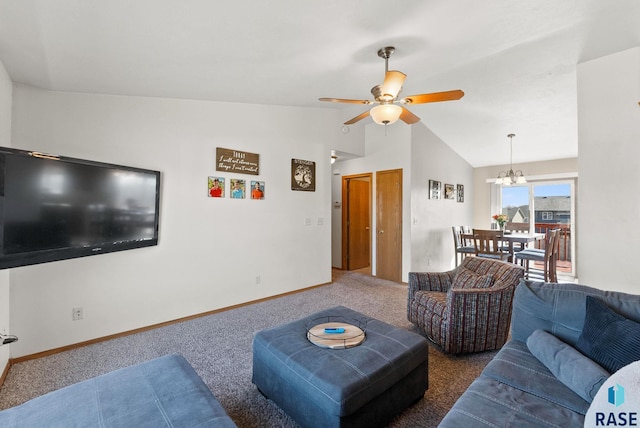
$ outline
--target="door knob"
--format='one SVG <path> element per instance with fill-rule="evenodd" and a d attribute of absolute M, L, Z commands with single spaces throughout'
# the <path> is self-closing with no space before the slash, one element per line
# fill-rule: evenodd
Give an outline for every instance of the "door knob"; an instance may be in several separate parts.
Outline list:
<path fill-rule="evenodd" d="M 384 230 L 380 230 L 379 233 L 379 234 L 383 234 L 384 232 Z"/>

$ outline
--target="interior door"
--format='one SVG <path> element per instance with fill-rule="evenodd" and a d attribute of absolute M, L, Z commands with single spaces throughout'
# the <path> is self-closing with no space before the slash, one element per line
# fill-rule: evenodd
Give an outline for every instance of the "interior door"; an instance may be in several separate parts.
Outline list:
<path fill-rule="evenodd" d="M 402 264 L 402 169 L 381 171 L 376 172 L 376 277 L 401 282 Z"/>
<path fill-rule="evenodd" d="M 344 216 L 343 221 L 343 266 L 348 270 L 352 270 L 365 268 L 371 266 L 371 230 L 370 226 L 371 220 L 371 174 L 363 174 L 365 175 L 349 176 L 343 177 L 343 212 Z"/>

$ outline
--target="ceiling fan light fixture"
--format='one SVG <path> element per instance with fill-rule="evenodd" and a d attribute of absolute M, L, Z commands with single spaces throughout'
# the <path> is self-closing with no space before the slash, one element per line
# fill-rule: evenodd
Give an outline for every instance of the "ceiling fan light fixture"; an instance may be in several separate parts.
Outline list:
<path fill-rule="evenodd" d="M 395 100 L 401 90 L 403 85 L 406 78 L 405 74 L 397 70 L 387 71 L 382 87 L 382 95 L 390 100 Z"/>
<path fill-rule="evenodd" d="M 373 101 L 367 100 L 332 98 L 319 98 L 320 101 L 354 104 L 378 105 L 345 122 L 344 125 L 352 125 L 365 118 L 371 116 L 376 124 L 387 125 L 394 123 L 399 119 L 410 125 L 419 122 L 420 118 L 405 108 L 394 104 L 420 104 L 445 101 L 457 100 L 465 96 L 462 90 L 457 90 L 434 93 L 411 95 L 398 100 L 398 98 L 406 78 L 406 74 L 397 70 L 389 70 L 388 63 L 389 58 L 395 51 L 395 47 L 389 46 L 378 50 L 378 56 L 385 60 L 385 77 L 383 83 L 375 86 L 371 90 Z"/>
<path fill-rule="evenodd" d="M 381 104 L 374 107 L 370 110 L 370 114 L 375 123 L 382 125 L 387 125 L 395 123 L 399 118 L 402 112 L 402 108 L 400 106 L 393 104 Z"/>

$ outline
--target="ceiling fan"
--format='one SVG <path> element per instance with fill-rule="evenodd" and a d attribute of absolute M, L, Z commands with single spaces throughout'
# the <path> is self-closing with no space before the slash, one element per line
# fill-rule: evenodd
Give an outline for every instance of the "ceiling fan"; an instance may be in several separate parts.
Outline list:
<path fill-rule="evenodd" d="M 395 51 L 395 47 L 385 47 L 378 51 L 377 55 L 385 60 L 385 77 L 382 85 L 376 85 L 371 90 L 374 100 L 360 100 L 333 98 L 319 98 L 320 101 L 345 103 L 370 105 L 377 104 L 373 108 L 347 121 L 344 125 L 351 125 L 371 115 L 374 122 L 384 125 L 392 124 L 399 119 L 408 124 L 415 124 L 421 119 L 403 106 L 405 105 L 457 100 L 464 96 L 463 90 L 457 90 L 408 96 L 397 99 L 407 75 L 397 70 L 388 70 L 388 59 Z"/>

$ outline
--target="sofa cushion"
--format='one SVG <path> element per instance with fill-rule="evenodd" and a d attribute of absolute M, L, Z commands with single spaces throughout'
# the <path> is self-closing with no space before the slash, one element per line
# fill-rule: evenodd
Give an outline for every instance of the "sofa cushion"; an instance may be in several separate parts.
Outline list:
<path fill-rule="evenodd" d="M 538 397 L 543 398 L 550 403 L 584 415 L 590 404 L 561 382 L 530 352 L 526 343 L 512 340 L 505 344 L 498 353 L 483 370 L 482 375 Z"/>
<path fill-rule="evenodd" d="M 640 323 L 628 319 L 609 308 L 601 299 L 588 296 L 586 300 L 586 316 L 583 330 L 576 345 L 577 349 L 601 365 L 612 373 L 629 364 L 640 359 Z"/>
<path fill-rule="evenodd" d="M 481 427 L 516 427 L 521 428 L 558 427 L 582 427 L 589 404 L 556 379 L 544 365 L 530 353 L 524 342 L 508 341 L 487 366 L 482 373 L 470 386 L 458 400 L 438 426 L 442 428 Z"/>
<path fill-rule="evenodd" d="M 640 321 L 640 295 L 633 295 L 620 292 L 606 291 L 578 284 L 555 284 L 526 280 L 522 280 L 516 289 L 513 302 L 512 333 L 513 339 L 523 342 L 537 329 L 542 329 L 552 334 L 571 346 L 575 346 L 581 333 L 584 324 L 586 309 L 585 300 L 587 295 L 599 297 L 604 300 L 608 306 L 620 314 L 633 320 Z"/>
<path fill-rule="evenodd" d="M 608 378 L 610 374 L 606 370 L 571 346 L 563 342 L 551 334 L 543 330 L 536 330 L 527 340 L 526 344 L 531 353 L 556 376 L 558 380 L 568 387 L 590 404 L 600 387 Z"/>
<path fill-rule="evenodd" d="M 582 427 L 584 419 L 583 415 L 549 402 L 543 398 L 532 395 L 527 392 L 481 375 L 475 380 L 458 400 L 439 424 L 437 428 L 486 428 L 509 427 L 525 428 L 558 427 Z"/>
<path fill-rule="evenodd" d="M 492 275 L 488 274 L 480 274 L 465 268 L 460 268 L 456 274 L 453 281 L 452 286 L 453 289 L 482 289 L 489 288 L 493 285 L 494 279 Z"/>

